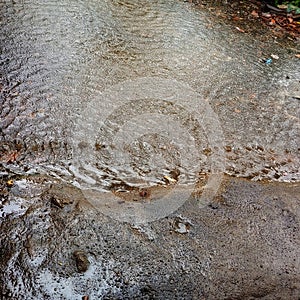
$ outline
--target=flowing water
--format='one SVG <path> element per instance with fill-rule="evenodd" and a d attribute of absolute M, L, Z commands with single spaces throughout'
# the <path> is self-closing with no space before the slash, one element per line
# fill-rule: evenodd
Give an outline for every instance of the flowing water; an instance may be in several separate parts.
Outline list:
<path fill-rule="evenodd" d="M 102 188 L 111 187 L 114 179 L 119 182 L 123 172 L 131 172 L 121 159 L 117 166 L 99 154 L 91 153 L 104 146 L 99 141 L 112 139 L 107 130 L 102 133 L 100 128 L 107 119 L 114 118 L 124 130 L 126 140 L 132 131 L 140 131 L 140 140 L 133 138 L 136 144 L 131 146 L 131 154 L 138 158 L 138 146 L 147 162 L 131 158 L 134 171 L 141 176 L 152 172 L 146 182 L 160 183 L 164 174 L 173 169 L 182 167 L 181 173 L 186 182 L 194 179 L 193 165 L 201 163 L 200 169 L 207 169 L 206 158 L 210 149 L 205 137 L 198 137 L 202 142 L 202 157 L 193 158 L 195 152 L 188 149 L 184 134 L 174 135 L 183 126 L 169 117 L 175 114 L 179 122 L 186 122 L 184 115 L 174 111 L 163 112 L 163 102 L 151 106 L 149 98 L 165 100 L 184 106 L 193 114 L 199 114 L 197 104 L 206 102 L 213 108 L 224 134 L 224 145 L 228 151 L 226 169 L 229 174 L 254 178 L 293 180 L 299 179 L 297 155 L 299 136 L 299 100 L 289 98 L 289 82 L 297 85 L 299 77 L 299 61 L 289 62 L 288 52 L 261 38 L 241 34 L 233 27 L 217 21 L 189 4 L 177 1 L 46 1 L 1 1 L 1 63 L 2 67 L 1 130 L 2 146 L 6 152 L 17 151 L 17 161 L 24 165 L 37 166 L 46 165 L 60 176 L 65 175 L 74 181 L 84 177 L 75 167 L 68 167 L 88 154 L 77 151 L 83 147 L 90 154 L 88 163 L 99 171 L 98 175 L 84 180 L 90 183 L 100 180 Z M 277 51 L 281 59 L 268 66 L 261 59 L 271 55 L 271 51 Z M 188 100 L 178 94 L 178 90 L 184 91 L 190 88 L 195 92 L 194 99 Z M 185 167 L 176 162 L 176 152 L 185 151 L 180 157 L 193 162 Z M 135 100 L 145 100 L 135 112 Z M 159 154 L 156 146 L 160 143 L 164 147 Z M 132 124 L 127 129 L 124 123 L 131 120 Z M 160 112 L 160 118 L 154 119 L 155 112 Z M 199 131 L 205 131 L 206 122 Z M 133 120 L 139 114 L 140 119 Z M 10 159 L 4 156 L 3 161 Z M 138 82 L 144 78 L 143 84 Z"/>
<path fill-rule="evenodd" d="M 1 138 L 2 162 L 5 167 L 19 174 L 44 173 L 71 183 L 82 189 L 119 193 L 117 198 L 130 192 L 131 199 L 148 198 L 151 192 L 140 188 L 165 187 L 179 182 L 183 185 L 214 185 L 216 191 L 221 181 L 206 176 L 214 174 L 218 177 L 224 173 L 259 180 L 295 181 L 299 179 L 299 67 L 299 61 L 292 60 L 288 49 L 283 49 L 271 39 L 245 34 L 189 4 L 178 1 L 60 1 L 1 1 L 1 63 L 2 67 L 1 100 Z M 281 58 L 269 65 L 262 61 L 274 53 Z"/>
<path fill-rule="evenodd" d="M 236 26 L 210 14 L 209 10 L 202 10 L 189 3 L 173 0 L 136 1 L 132 0 L 47 1 L 37 0 L 0 0 L 0 59 L 1 67 L 0 130 L 1 178 L 17 178 L 9 197 L 3 191 L 0 217 L 30 215 L 31 195 L 41 195 L 41 187 L 26 178 L 33 174 L 47 174 L 47 181 L 65 182 L 80 189 L 88 200 L 103 213 L 123 221 L 149 222 L 164 217 L 179 208 L 192 192 L 202 194 L 199 204 L 207 204 L 217 192 L 224 174 L 258 180 L 293 182 L 299 181 L 300 60 L 295 57 L 296 46 L 281 44 L 273 36 L 258 28 L 256 33 L 242 33 Z M 35 295 L 30 280 L 36 275 L 30 273 L 21 280 L 22 273 L 18 268 L 18 255 L 14 254 L 7 268 L 12 280 L 7 280 L 14 295 Z M 32 220 L 40 220 L 32 236 L 40 243 L 39 252 L 26 268 L 42 267 L 43 255 L 49 251 L 41 239 L 51 229 L 49 213 L 38 209 Z M 52 295 L 60 288 L 55 277 L 43 269 L 36 281 L 44 287 L 45 295 Z M 68 290 L 59 290 L 58 296 L 78 300 L 81 294 L 69 294 Z M 270 65 L 263 62 L 273 54 L 279 56 Z M 21 286 L 27 282 L 28 293 Z M 75 277 L 81 282 L 84 278 Z"/>

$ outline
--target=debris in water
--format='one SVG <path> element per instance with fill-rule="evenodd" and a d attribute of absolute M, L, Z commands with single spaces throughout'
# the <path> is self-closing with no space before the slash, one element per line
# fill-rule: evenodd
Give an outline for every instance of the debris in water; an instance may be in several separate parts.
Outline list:
<path fill-rule="evenodd" d="M 180 175 L 180 171 L 177 169 L 172 169 L 174 170 L 170 171 L 170 176 L 177 181 L 178 181 L 178 179 Z"/>
<path fill-rule="evenodd" d="M 179 233 L 184 234 L 185 234 L 189 232 L 188 226 L 187 228 L 186 224 L 182 223 L 178 222 L 180 223 L 177 223 L 178 228 L 174 230 Z"/>
<path fill-rule="evenodd" d="M 87 271 L 90 264 L 90 263 L 85 252 L 81 250 L 78 250 L 74 252 L 73 255 L 75 259 L 78 272 L 82 273 Z"/>
<path fill-rule="evenodd" d="M 60 207 L 58 208 L 63 208 L 64 206 L 61 201 L 61 200 L 55 197 L 51 197 L 51 203 L 54 204 L 54 205 Z"/>
<path fill-rule="evenodd" d="M 177 181 L 177 180 L 169 176 L 165 175 L 164 178 L 165 180 L 166 178 L 167 183 L 171 184 L 175 184 Z"/>
<path fill-rule="evenodd" d="M 181 234 L 187 234 L 190 230 L 192 224 L 191 223 L 191 222 L 180 217 L 176 219 L 174 223 L 175 230 L 174 231 Z"/>
<path fill-rule="evenodd" d="M 14 183 L 15 182 L 11 179 L 7 181 L 7 185 L 8 187 L 12 187 Z"/>
<path fill-rule="evenodd" d="M 143 189 L 139 192 L 139 196 L 144 198 L 148 198 L 150 195 L 150 191 L 146 189 Z"/>
<path fill-rule="evenodd" d="M 270 58 L 269 58 L 265 60 L 265 64 L 268 65 L 270 65 L 271 64 L 273 60 Z"/>
<path fill-rule="evenodd" d="M 271 54 L 271 57 L 274 59 L 278 60 L 279 58 L 279 56 L 274 54 Z"/>

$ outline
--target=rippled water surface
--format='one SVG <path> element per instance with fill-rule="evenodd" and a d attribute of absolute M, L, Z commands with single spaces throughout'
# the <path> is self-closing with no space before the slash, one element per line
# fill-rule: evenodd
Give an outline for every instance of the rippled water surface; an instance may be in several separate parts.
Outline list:
<path fill-rule="evenodd" d="M 153 185 L 170 183 L 166 177 L 176 173 L 184 184 L 197 181 L 200 173 L 212 172 L 212 166 L 217 157 L 224 162 L 224 171 L 232 175 L 251 178 L 290 181 L 299 180 L 299 100 L 292 97 L 299 96 L 299 60 L 292 59 L 289 50 L 265 37 L 242 34 L 231 25 L 227 25 L 189 4 L 178 1 L 1 1 L 1 121 L 2 161 L 11 168 L 16 168 L 9 162 L 16 161 L 20 172 L 38 167 L 53 175 L 71 181 L 76 185 L 95 186 L 101 189 L 121 189 L 136 185 Z M 269 66 L 263 63 L 263 59 L 274 53 L 281 57 Z"/>

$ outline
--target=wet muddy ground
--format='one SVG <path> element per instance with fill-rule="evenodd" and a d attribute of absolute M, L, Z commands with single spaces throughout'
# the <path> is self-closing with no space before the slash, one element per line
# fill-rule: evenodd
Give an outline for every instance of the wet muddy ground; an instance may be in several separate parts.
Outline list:
<path fill-rule="evenodd" d="M 106 1 L 26 1 L 0 1 L 1 90 L 0 133 L 0 245 L 0 293 L 1 299 L 106 299 L 298 299 L 300 291 L 299 198 L 300 158 L 299 154 L 300 76 L 299 44 L 297 39 L 256 22 L 251 12 L 237 11 L 239 19 L 223 18 L 227 8 L 219 3 L 211 5 L 196 5 L 179 1 Z"/>
<path fill-rule="evenodd" d="M 1 239 L 1 275 L 2 299 L 80 299 L 87 294 L 92 299 L 292 299 L 299 299 L 299 283 L 299 223 L 300 217 L 299 204 L 300 184 L 264 184 L 226 177 L 217 195 L 209 205 L 201 209 L 192 197 L 180 209 L 166 217 L 148 224 L 137 225 L 119 222 L 107 217 L 100 211 L 93 208 L 78 189 L 55 182 L 50 179 L 37 176 L 24 179 L 18 179 L 10 189 L 8 199 L 12 212 L 1 212 L 6 221 L 1 226 L 1 232 L 5 232 Z M 18 198 L 27 197 L 29 190 L 31 196 L 18 203 Z"/>

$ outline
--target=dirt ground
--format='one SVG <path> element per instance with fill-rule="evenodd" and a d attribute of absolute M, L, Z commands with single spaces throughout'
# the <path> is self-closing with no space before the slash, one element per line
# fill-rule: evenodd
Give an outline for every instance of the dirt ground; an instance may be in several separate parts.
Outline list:
<path fill-rule="evenodd" d="M 261 23 L 266 31 L 271 31 L 274 37 L 281 39 L 288 39 L 297 43 L 300 37 L 300 15 L 293 12 L 287 12 L 287 8 L 279 8 L 269 5 L 264 1 L 251 0 L 249 1 L 234 0 L 230 1 L 212 0 L 214 1 L 193 0 L 192 2 L 201 9 L 209 9 L 213 14 L 226 21 L 235 23 L 239 28 L 241 32 L 255 33 L 257 23 Z"/>
<path fill-rule="evenodd" d="M 213 0 L 215 1 L 191 0 L 195 5 L 201 9 L 208 9 L 213 14 L 222 20 L 231 24 L 235 24 L 238 31 L 242 33 L 258 34 L 272 34 L 276 39 L 285 41 L 289 40 L 293 43 L 299 43 L 300 33 L 300 15 L 295 13 L 295 11 L 287 12 L 287 8 L 280 8 L 268 5 L 263 1 L 252 0 L 248 1 L 243 1 L 237 0 L 229 1 Z"/>

